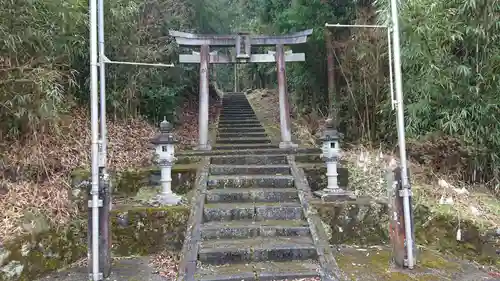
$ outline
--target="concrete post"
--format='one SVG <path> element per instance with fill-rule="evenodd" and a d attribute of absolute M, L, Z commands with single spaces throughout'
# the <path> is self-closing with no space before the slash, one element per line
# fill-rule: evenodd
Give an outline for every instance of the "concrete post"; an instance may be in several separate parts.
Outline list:
<path fill-rule="evenodd" d="M 281 137 L 281 141 L 279 145 L 280 148 L 288 148 L 297 147 L 297 144 L 292 143 L 291 138 L 290 113 L 288 96 L 287 91 L 286 74 L 284 53 L 284 49 L 283 45 L 279 44 L 276 47 L 276 59 L 277 67 L 278 85 L 279 99 L 280 119 Z"/>
<path fill-rule="evenodd" d="M 199 139 L 198 150 L 210 150 L 211 148 L 208 142 L 209 113 L 209 74 L 208 70 L 209 62 L 209 45 L 202 45 L 200 52 L 200 88 L 199 95 L 200 93 L 199 108 Z"/>

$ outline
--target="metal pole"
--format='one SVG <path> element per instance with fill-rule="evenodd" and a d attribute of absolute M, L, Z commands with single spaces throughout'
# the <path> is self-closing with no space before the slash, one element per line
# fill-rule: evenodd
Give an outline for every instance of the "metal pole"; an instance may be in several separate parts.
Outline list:
<path fill-rule="evenodd" d="M 100 71 L 99 69 L 100 103 L 100 127 L 101 149 L 101 161 L 100 166 L 103 170 L 103 173 L 106 173 L 107 153 L 107 139 L 106 116 L 106 95 L 105 91 L 106 87 L 105 75 L 104 50 L 105 47 L 104 42 L 104 0 L 98 0 L 98 21 L 99 59 L 99 63 Z"/>
<path fill-rule="evenodd" d="M 395 105 L 394 90 L 393 68 L 392 50 L 391 35 L 392 29 L 390 28 L 387 29 L 388 43 L 388 55 L 389 65 L 390 85 L 391 105 L 392 110 L 394 110 Z"/>
<path fill-rule="evenodd" d="M 89 205 L 92 209 L 92 257 L 92 280 L 97 281 L 101 279 L 99 268 L 99 257 L 98 253 L 99 249 L 98 231 L 99 227 L 99 200 L 98 196 L 99 190 L 99 162 L 98 131 L 99 127 L 98 118 L 98 84 L 97 51 L 97 5 L 96 0 L 90 0 L 89 6 L 90 28 L 90 67 L 91 83 L 90 87 L 91 103 L 91 166 L 92 175 L 91 182 L 92 186 L 90 194 L 92 199 Z"/>
<path fill-rule="evenodd" d="M 329 108 L 329 112 L 330 118 L 332 118 L 336 124 L 335 128 L 338 129 L 338 112 L 336 107 L 338 106 L 338 100 L 334 99 L 336 94 L 334 80 L 334 65 L 333 50 L 331 34 L 330 30 L 326 27 L 324 32 L 325 38 L 325 43 L 327 58 L 327 83 Z"/>
<path fill-rule="evenodd" d="M 112 61 L 108 59 L 104 56 L 105 61 L 104 62 L 104 63 L 111 64 L 116 64 L 131 65 L 144 66 L 163 67 L 173 67 L 176 65 L 172 64 L 153 63 L 142 63 L 134 62 L 116 61 Z"/>
<path fill-rule="evenodd" d="M 414 265 L 413 247 L 414 249 L 413 234 L 410 206 L 410 189 L 407 166 L 407 162 L 405 142 L 404 108 L 403 99 L 401 64 L 401 62 L 399 28 L 397 0 L 391 0 L 391 12 L 393 32 L 394 69 L 397 106 L 397 120 L 398 140 L 401 164 L 402 190 L 404 212 L 405 228 L 406 244 L 408 268 L 412 269 Z"/>
<path fill-rule="evenodd" d="M 109 176 L 107 172 L 107 140 L 106 107 L 106 77 L 105 66 L 104 23 L 104 0 L 98 0 L 98 37 L 99 65 L 100 106 L 100 156 L 99 171 L 100 183 L 99 192 L 103 205 L 99 212 L 99 267 L 103 277 L 107 277 L 110 275 L 111 267 L 111 232 L 109 218 L 109 212 L 111 208 L 111 192 L 108 178 Z"/>
<path fill-rule="evenodd" d="M 200 53 L 200 88 L 199 92 L 200 96 L 199 113 L 199 150 L 210 150 L 208 142 L 208 134 L 209 112 L 208 114 L 209 106 L 209 79 L 208 75 L 209 55 L 209 45 L 202 45 Z"/>
<path fill-rule="evenodd" d="M 330 24 L 326 23 L 325 26 L 326 27 L 350 27 L 367 28 L 387 28 L 387 26 L 383 25 L 368 25 L 350 24 Z"/>

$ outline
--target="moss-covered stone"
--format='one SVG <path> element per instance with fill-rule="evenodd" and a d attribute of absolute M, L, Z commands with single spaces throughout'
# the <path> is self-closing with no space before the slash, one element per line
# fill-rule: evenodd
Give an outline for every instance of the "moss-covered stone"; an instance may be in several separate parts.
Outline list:
<path fill-rule="evenodd" d="M 23 236 L 6 244 L 5 249 L 8 253 L 3 260 L 0 270 L 0 280 L 4 281 L 11 280 L 30 281 L 44 273 L 51 271 L 66 265 L 82 257 L 86 254 L 85 233 L 81 223 L 75 222 L 63 229 L 51 230 L 41 233 Z"/>
<path fill-rule="evenodd" d="M 327 187 L 327 183 L 326 168 L 323 163 L 323 166 L 308 168 L 304 167 L 303 170 L 312 192 L 319 190 L 321 190 Z M 338 167 L 337 171 L 338 173 L 338 180 L 339 186 L 343 187 L 347 187 L 349 183 L 349 172 L 347 168 L 342 167 Z"/>
<path fill-rule="evenodd" d="M 422 245 L 466 259 L 473 260 L 485 264 L 500 267 L 500 263 L 496 251 L 500 246 L 500 241 L 488 237 L 481 234 L 473 222 L 461 220 L 459 223 L 458 218 L 433 213 L 425 206 L 419 205 L 414 208 L 415 237 L 417 245 Z M 344 202 L 320 204 L 315 204 L 319 215 L 331 234 L 331 244 L 379 245 L 389 243 L 388 228 L 388 207 L 383 203 L 370 202 Z M 456 232 L 459 224 L 463 234 L 462 241 L 456 241 Z"/>
<path fill-rule="evenodd" d="M 46 273 L 66 266 L 85 256 L 87 252 L 87 222 L 86 218 L 80 218 L 64 228 L 53 229 L 40 233 L 23 236 L 13 241 L 6 243 L 0 250 L 0 281 L 31 281 Z M 167 247 L 178 249 L 182 243 L 189 214 L 189 208 L 178 206 L 174 207 L 151 208 L 141 207 L 131 208 L 127 210 L 115 210 L 111 211 L 112 235 L 113 256 L 146 255 L 163 250 Z"/>
<path fill-rule="evenodd" d="M 175 249 L 180 249 L 184 237 L 184 233 L 189 214 L 189 208 L 178 206 L 180 207 L 150 208 L 136 208 L 124 211 L 116 211 L 114 216 L 112 216 L 112 225 L 113 253 L 120 256 L 139 255 L 145 255 L 158 252 L 163 250 L 167 247 Z"/>
<path fill-rule="evenodd" d="M 325 162 L 322 159 L 320 154 L 301 154 L 295 156 L 295 161 L 298 163 L 318 163 L 320 164 Z"/>
<path fill-rule="evenodd" d="M 475 274 L 477 278 L 473 280 L 482 280 L 487 274 L 464 263 L 444 256 L 439 253 L 429 250 L 419 249 L 419 257 L 416 267 L 410 271 L 398 270 L 392 265 L 391 258 L 392 256 L 390 247 L 361 248 L 350 247 L 340 249 L 340 253 L 336 254 L 336 260 L 340 268 L 353 280 L 366 280 L 370 281 L 375 280 L 401 281 L 412 280 L 422 281 L 441 280 L 462 280 L 460 272 L 464 272 L 469 278 Z"/>
<path fill-rule="evenodd" d="M 355 201 L 351 202 L 337 202 L 339 203 L 314 204 L 322 221 L 328 226 L 327 232 L 331 233 L 330 244 L 337 244 L 378 245 L 388 242 L 388 210 L 386 205 L 380 203 L 367 201 Z"/>
<path fill-rule="evenodd" d="M 113 198 L 122 199 L 129 199 L 137 196 L 139 191 L 145 188 L 160 185 L 160 177 L 161 173 L 159 167 L 150 167 L 148 168 L 133 169 L 117 172 L 111 172 L 112 192 Z M 175 164 L 172 169 L 172 190 L 178 194 L 183 195 L 189 192 L 193 187 L 195 180 L 198 164 Z M 72 185 L 69 196 L 74 204 L 83 212 L 86 208 L 86 202 L 88 194 L 90 171 L 82 169 L 75 169 L 71 175 Z"/>

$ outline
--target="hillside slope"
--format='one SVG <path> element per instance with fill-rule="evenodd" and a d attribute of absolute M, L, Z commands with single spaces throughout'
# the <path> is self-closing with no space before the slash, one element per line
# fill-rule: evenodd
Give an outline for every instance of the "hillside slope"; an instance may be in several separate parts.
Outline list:
<path fill-rule="evenodd" d="M 3 142 L 0 146 L 1 155 L 0 164 L 0 198 L 0 242 L 10 239 L 20 234 L 28 231 L 29 227 L 23 219 L 28 214 L 42 215 L 54 224 L 64 224 L 74 212 L 68 199 L 69 177 L 70 172 L 76 168 L 90 168 L 90 119 L 88 110 L 80 108 L 74 108 L 69 114 L 64 117 L 60 131 L 34 135 L 30 138 L 23 141 Z M 148 148 L 150 139 L 159 132 L 158 127 L 153 125 L 141 118 L 115 120 L 108 122 L 109 139 L 108 158 L 109 169 L 119 171 L 129 168 L 143 167 L 151 164 L 153 151 Z M 193 100 L 187 100 L 180 111 L 182 115 L 177 126 L 174 130 L 174 134 L 181 141 L 176 148 L 181 149 L 193 146 L 197 143 L 198 133 L 198 103 Z M 212 98 L 209 117 L 213 120 L 219 109 L 218 103 Z"/>

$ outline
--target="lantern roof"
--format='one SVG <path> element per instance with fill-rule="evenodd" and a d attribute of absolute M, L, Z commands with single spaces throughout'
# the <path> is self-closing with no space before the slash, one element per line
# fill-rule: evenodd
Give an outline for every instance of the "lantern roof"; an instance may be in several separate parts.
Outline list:
<path fill-rule="evenodd" d="M 166 116 L 163 121 L 160 124 L 160 133 L 153 138 L 150 142 L 155 145 L 170 144 L 172 144 L 177 143 L 177 139 L 176 141 L 173 134 L 172 135 L 173 126 L 170 122 L 166 121 Z"/>
<path fill-rule="evenodd" d="M 343 136 L 343 134 L 339 132 L 338 131 L 335 127 L 334 123 L 332 118 L 328 118 L 326 121 L 326 124 L 325 129 L 322 134 L 320 140 L 325 141 L 336 141 L 340 140 Z"/>

